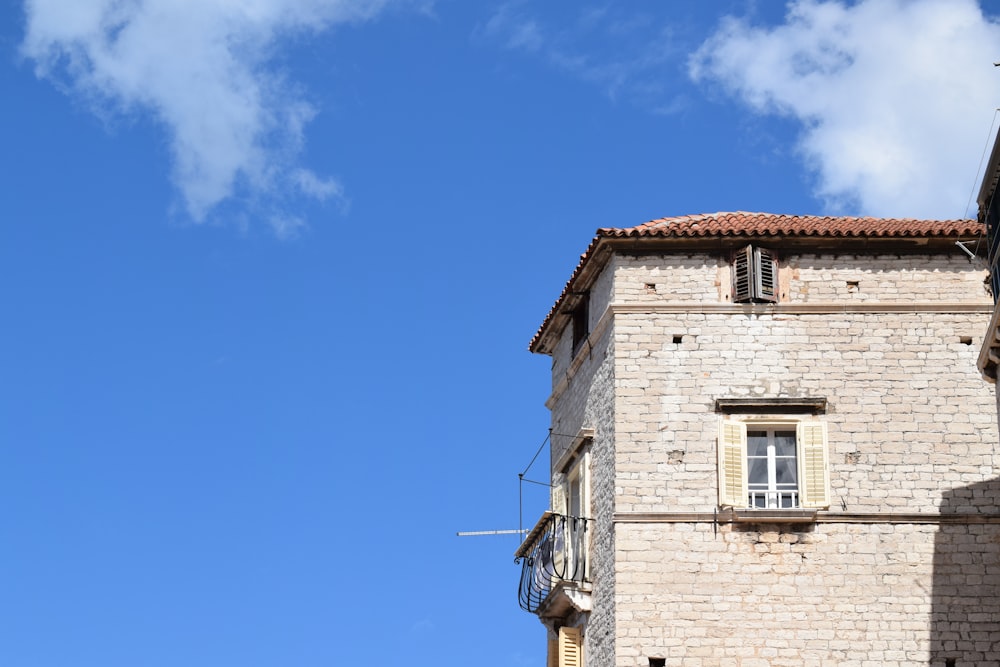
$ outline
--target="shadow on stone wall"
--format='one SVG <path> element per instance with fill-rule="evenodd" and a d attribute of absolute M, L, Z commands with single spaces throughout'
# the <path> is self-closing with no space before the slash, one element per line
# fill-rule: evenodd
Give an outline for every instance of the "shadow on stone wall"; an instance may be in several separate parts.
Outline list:
<path fill-rule="evenodd" d="M 986 517 L 996 517 L 1000 509 L 1000 478 L 948 490 L 943 496 L 940 509 L 944 519 L 936 534 L 933 562 L 930 663 L 933 667 L 963 667 L 986 665 L 1000 665 L 1000 524 L 983 522 Z"/>

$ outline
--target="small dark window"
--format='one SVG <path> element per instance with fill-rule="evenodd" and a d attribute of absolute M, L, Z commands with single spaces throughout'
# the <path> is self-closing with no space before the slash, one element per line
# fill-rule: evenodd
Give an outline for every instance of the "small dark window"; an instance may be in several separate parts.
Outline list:
<path fill-rule="evenodd" d="M 572 322 L 573 350 L 574 354 L 578 351 L 583 342 L 589 334 L 589 291 L 581 295 L 575 307 L 572 311 Z"/>
<path fill-rule="evenodd" d="M 683 335 L 674 335 L 673 338 L 673 344 L 681 344 L 683 341 Z"/>
<path fill-rule="evenodd" d="M 945 661 L 945 667 L 956 667 L 956 659 L 954 658 L 946 658 Z"/>
<path fill-rule="evenodd" d="M 649 667 L 666 667 L 666 658 L 655 658 L 651 657 L 649 660 Z"/>
<path fill-rule="evenodd" d="M 777 262 L 774 253 L 768 250 L 749 245 L 735 253 L 732 266 L 733 282 L 733 302 L 777 302 L 778 280 Z"/>

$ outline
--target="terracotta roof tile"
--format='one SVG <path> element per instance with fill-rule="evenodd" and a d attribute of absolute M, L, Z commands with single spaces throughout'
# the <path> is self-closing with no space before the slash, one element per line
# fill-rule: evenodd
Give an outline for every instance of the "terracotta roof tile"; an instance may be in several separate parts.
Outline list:
<path fill-rule="evenodd" d="M 745 212 L 740 211 L 700 214 L 657 219 L 629 228 L 601 228 L 583 255 L 563 291 L 529 345 L 530 350 L 535 351 L 544 333 L 567 299 L 575 282 L 604 239 L 627 238 L 691 239 L 702 238 L 740 239 L 769 238 L 872 238 L 893 239 L 940 237 L 967 238 L 977 237 L 984 232 L 983 225 L 974 219 L 952 220 L 922 220 L 906 218 L 897 219 L 862 217 L 810 216 Z"/>
<path fill-rule="evenodd" d="M 946 220 L 887 219 L 866 217 L 803 216 L 763 213 L 733 212 L 723 212 L 656 219 L 634 227 L 621 229 L 607 228 L 598 230 L 598 237 L 698 237 L 739 236 L 754 237 L 785 236 L 850 237 L 883 237 L 968 236 L 978 234 L 982 226 L 975 220 Z"/>

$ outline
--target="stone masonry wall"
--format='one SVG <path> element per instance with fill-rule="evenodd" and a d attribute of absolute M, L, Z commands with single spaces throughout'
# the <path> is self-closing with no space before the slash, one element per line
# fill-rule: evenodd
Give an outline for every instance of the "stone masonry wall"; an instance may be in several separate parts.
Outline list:
<path fill-rule="evenodd" d="M 611 525 L 614 508 L 614 450 L 613 341 L 610 328 L 597 329 L 600 319 L 604 315 L 611 297 L 610 290 L 612 272 L 608 271 L 598 281 L 598 285 L 591 291 L 590 316 L 591 339 L 573 356 L 571 347 L 572 331 L 567 327 L 554 356 L 553 375 L 554 390 L 558 393 L 552 404 L 551 466 L 559 461 L 582 428 L 595 429 L 591 451 L 590 488 L 591 544 L 590 574 L 594 611 L 584 625 L 585 654 L 590 665 L 611 665 L 614 661 L 615 636 L 614 615 L 614 532 Z M 552 484 L 562 483 L 561 472 L 552 468 Z"/>
<path fill-rule="evenodd" d="M 617 314 L 615 325 L 616 371 L 617 511 L 710 511 L 717 503 L 717 437 L 721 415 L 714 410 L 715 398 L 822 397 L 828 400 L 827 414 L 818 416 L 828 423 L 832 495 L 836 506 L 845 511 L 936 511 L 945 490 L 993 477 L 998 440 L 993 388 L 979 377 L 975 364 L 984 325 L 982 314 L 861 313 L 832 315 Z M 997 511 L 998 499 L 977 499 L 971 511 Z"/>
<path fill-rule="evenodd" d="M 914 255 L 910 256 L 884 255 L 859 258 L 827 255 L 790 257 L 781 267 L 790 274 L 788 300 L 792 302 L 835 301 L 857 302 L 862 301 L 978 301 L 989 297 L 984 282 L 988 274 L 985 269 L 980 269 L 956 249 L 954 255 Z"/>
<path fill-rule="evenodd" d="M 614 304 L 649 304 L 650 312 L 616 312 L 613 324 L 615 447 L 615 662 L 587 662 L 591 665 L 646 666 L 650 656 L 667 658 L 667 665 L 893 665 L 996 664 L 999 658 L 1000 525 L 967 522 L 964 516 L 1000 513 L 995 396 L 976 371 L 976 358 L 988 314 L 933 311 L 934 303 L 991 303 L 982 286 L 983 273 L 963 257 L 784 257 L 780 268 L 784 302 L 896 304 L 884 312 L 837 311 L 797 314 L 764 306 L 753 312 L 713 312 L 727 297 L 728 265 L 709 256 L 621 258 L 615 266 Z M 717 437 L 721 415 L 714 410 L 715 398 L 827 398 L 827 413 L 815 417 L 828 423 L 832 505 L 823 522 L 793 525 L 629 522 L 628 513 L 713 512 L 717 505 Z M 868 523 L 836 522 L 837 512 L 882 516 Z M 892 519 L 889 513 L 927 515 L 927 522 Z M 893 312 L 901 302 L 913 304 L 912 312 Z M 659 303 L 676 307 L 657 312 Z M 692 307 L 675 313 L 680 302 Z"/>
<path fill-rule="evenodd" d="M 943 666 L 949 657 L 959 666 L 999 664 L 1000 652 L 995 621 L 1000 615 L 1000 582 L 997 546 L 1000 526 L 875 525 L 829 524 L 743 527 L 737 524 L 679 523 L 654 525 L 624 524 L 617 525 L 617 623 L 619 643 L 615 664 L 619 667 L 647 667 L 649 656 L 666 658 L 666 665 L 741 667 L 821 666 L 864 667 Z"/>
<path fill-rule="evenodd" d="M 974 265 L 956 249 L 953 255 L 884 255 L 857 257 L 842 255 L 800 255 L 779 257 L 779 275 L 782 301 L 794 303 L 821 302 L 911 301 L 917 298 L 930 301 L 978 302 L 988 297 L 984 282 L 988 272 Z M 614 300 L 619 303 L 652 303 L 705 301 L 726 302 L 730 301 L 731 279 L 728 258 L 705 255 L 627 255 L 615 257 Z"/>
<path fill-rule="evenodd" d="M 588 314 L 588 330 L 593 332 L 614 297 L 612 291 L 614 283 L 615 269 L 617 258 L 613 258 L 610 267 L 605 269 L 595 281 L 594 285 L 590 288 Z M 572 330 L 572 323 L 564 330 L 552 358 L 552 368 L 553 388 L 570 373 L 576 359 L 572 346 L 573 337 Z"/>

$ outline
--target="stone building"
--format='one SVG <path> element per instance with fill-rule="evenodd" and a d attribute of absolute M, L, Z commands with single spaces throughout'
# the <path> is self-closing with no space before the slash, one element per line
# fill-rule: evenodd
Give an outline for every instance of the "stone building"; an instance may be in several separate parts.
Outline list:
<path fill-rule="evenodd" d="M 552 357 L 551 504 L 516 554 L 523 565 L 519 599 L 548 629 L 550 665 L 600 667 L 838 665 L 1000 665 L 1000 495 L 996 469 L 998 440 L 993 387 L 979 379 L 976 364 L 983 327 L 993 309 L 983 264 L 955 244 L 979 239 L 982 226 L 975 221 L 931 221 L 795 216 L 739 212 L 659 219 L 631 228 L 600 229 L 529 348 Z"/>
<path fill-rule="evenodd" d="M 993 384 L 997 382 L 998 368 L 1000 361 L 1000 202 L 996 198 L 997 187 L 1000 182 L 1000 136 L 994 145 L 977 200 L 978 204 L 978 219 L 986 231 L 985 246 L 990 275 L 990 283 L 995 305 L 978 361 L 978 366 L 985 380 Z M 1000 421 L 1000 395 L 998 395 L 997 414 Z"/>

